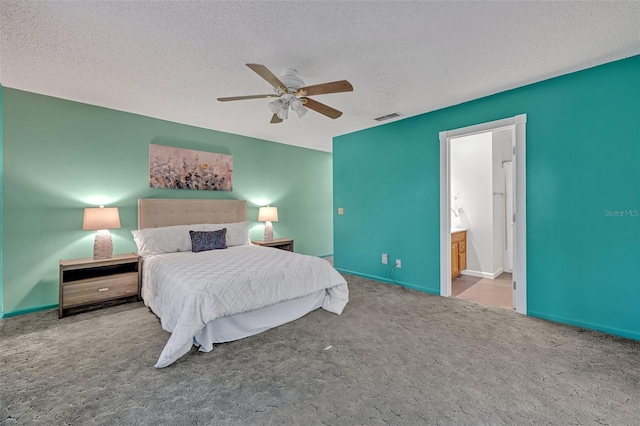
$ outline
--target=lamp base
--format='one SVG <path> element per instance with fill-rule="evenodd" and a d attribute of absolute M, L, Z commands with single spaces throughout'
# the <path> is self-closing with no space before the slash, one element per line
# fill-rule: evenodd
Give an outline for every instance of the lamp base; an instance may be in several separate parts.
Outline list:
<path fill-rule="evenodd" d="M 93 259 L 107 259 L 113 257 L 113 248 L 111 235 L 108 230 L 98 230 L 95 239 L 94 244 Z"/>
<path fill-rule="evenodd" d="M 270 221 L 266 221 L 265 228 L 264 236 L 264 240 L 265 242 L 269 242 L 273 241 L 273 229 L 272 222 Z"/>

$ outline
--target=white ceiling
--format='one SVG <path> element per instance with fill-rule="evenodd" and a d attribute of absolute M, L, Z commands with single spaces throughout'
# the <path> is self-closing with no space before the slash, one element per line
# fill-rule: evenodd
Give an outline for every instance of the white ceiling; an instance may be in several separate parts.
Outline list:
<path fill-rule="evenodd" d="M 270 2 L 181 2 L 1 1 L 0 81 L 4 86 L 221 131 L 331 152 L 332 137 L 377 125 L 373 118 L 393 112 L 412 116 L 617 59 L 640 54 L 640 2 Z M 222 103 L 216 97 L 271 93 L 269 84 L 243 64 L 260 62 L 277 74 L 286 67 L 296 68 L 307 86 L 346 78 L 354 85 L 354 92 L 316 96 L 317 100 L 345 112 L 335 121 L 312 111 L 300 119 L 294 113 L 282 124 L 270 125 L 269 98 Z"/>

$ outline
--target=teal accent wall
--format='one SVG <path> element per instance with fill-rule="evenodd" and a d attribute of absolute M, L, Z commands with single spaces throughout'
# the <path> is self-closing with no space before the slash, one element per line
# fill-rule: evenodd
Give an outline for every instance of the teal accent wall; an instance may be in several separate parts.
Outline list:
<path fill-rule="evenodd" d="M 3 302 L 3 296 L 2 273 L 3 272 L 2 263 L 2 218 L 3 203 L 2 198 L 2 186 L 3 188 L 2 180 L 3 172 L 2 174 L 3 152 L 3 115 L 2 111 L 3 99 L 3 87 L 4 86 L 0 85 L 0 319 L 2 319 L 4 315 Z"/>
<path fill-rule="evenodd" d="M 4 88 L 3 251 L 4 255 L 3 290 L 5 313 L 24 312 L 40 307 L 48 307 L 58 302 L 58 260 L 92 256 L 94 232 L 81 231 L 83 208 L 101 204 L 119 207 L 122 229 L 112 230 L 114 253 L 134 252 L 136 248 L 130 231 L 137 227 L 137 199 L 145 197 L 160 198 L 219 198 L 247 199 L 249 205 L 248 214 L 252 239 L 262 239 L 264 225 L 257 222 L 258 206 L 269 204 L 279 207 L 279 222 L 273 224 L 275 237 L 294 237 L 296 252 L 319 256 L 332 254 L 332 154 L 220 132 L 198 128 L 11 89 Z M 230 192 L 197 191 L 149 188 L 148 147 L 149 143 L 234 155 L 234 190 Z"/>
<path fill-rule="evenodd" d="M 338 269 L 385 280 L 389 279 L 388 268 L 380 263 L 380 253 L 389 253 L 390 260 L 402 258 L 402 269 L 395 270 L 395 280 L 408 286 L 439 294 L 439 227 L 439 132 L 527 113 L 527 289 L 528 313 L 533 316 L 640 339 L 640 277 L 636 272 L 640 257 L 640 65 L 640 55 L 548 80 L 433 112 L 335 138 L 333 154 L 334 180 L 334 207 L 344 207 L 344 215 L 334 214 L 334 261 Z"/>

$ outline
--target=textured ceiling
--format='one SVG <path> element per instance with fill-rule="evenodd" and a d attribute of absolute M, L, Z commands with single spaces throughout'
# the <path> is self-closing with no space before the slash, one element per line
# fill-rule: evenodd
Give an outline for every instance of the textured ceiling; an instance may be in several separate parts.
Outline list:
<path fill-rule="evenodd" d="M 89 2 L 4 2 L 0 2 L 0 81 L 4 86 L 192 125 L 331 152 L 332 137 L 377 125 L 373 118 L 395 112 L 411 116 L 640 53 L 640 2 L 236 2 Z M 307 86 L 346 78 L 353 84 L 355 92 L 315 96 L 317 100 L 345 112 L 335 121 L 311 111 L 301 119 L 294 114 L 281 124 L 271 125 L 267 99 L 220 103 L 216 97 L 270 93 L 270 85 L 243 64 L 262 63 L 277 74 L 286 67 L 296 68 Z"/>

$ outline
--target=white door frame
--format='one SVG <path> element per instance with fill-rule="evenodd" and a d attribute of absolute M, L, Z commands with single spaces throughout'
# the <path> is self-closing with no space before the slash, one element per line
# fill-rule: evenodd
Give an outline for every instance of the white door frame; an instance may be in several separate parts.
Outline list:
<path fill-rule="evenodd" d="M 440 296 L 451 297 L 451 199 L 450 195 L 451 189 L 450 175 L 451 167 L 451 139 L 469 135 L 511 128 L 515 136 L 514 187 L 515 196 L 514 249 L 513 279 L 515 283 L 515 308 L 518 313 L 527 315 L 526 249 L 526 128 L 527 114 L 523 114 L 508 118 L 447 131 L 440 132 L 440 245 L 441 260 L 440 281 Z"/>

